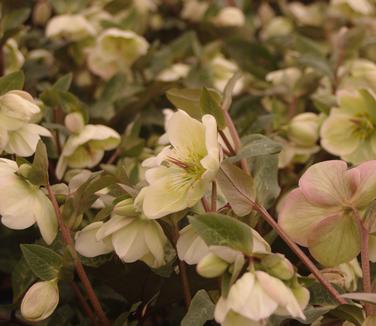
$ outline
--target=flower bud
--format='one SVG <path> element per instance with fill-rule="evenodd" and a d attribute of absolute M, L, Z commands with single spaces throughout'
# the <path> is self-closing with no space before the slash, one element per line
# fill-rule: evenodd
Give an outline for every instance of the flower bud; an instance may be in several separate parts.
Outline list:
<path fill-rule="evenodd" d="M 227 269 L 228 265 L 228 263 L 217 256 L 211 253 L 207 255 L 198 263 L 197 268 L 197 272 L 202 276 L 208 278 L 212 278 L 220 276 Z"/>
<path fill-rule="evenodd" d="M 239 8 L 233 7 L 224 7 L 215 18 L 214 21 L 216 25 L 223 27 L 235 27 L 244 25 L 245 21 L 245 18 L 243 13 Z"/>
<path fill-rule="evenodd" d="M 306 146 L 313 146 L 318 139 L 319 135 L 319 118 L 316 114 L 307 112 L 309 113 L 303 113 L 298 115 L 293 118 L 289 124 L 288 129 L 288 135 L 289 139 L 299 145 Z"/>
<path fill-rule="evenodd" d="M 32 18 L 34 26 L 35 25 L 40 26 L 44 26 L 50 17 L 52 12 L 51 7 L 49 1 L 37 1 L 37 2 L 34 7 Z"/>
<path fill-rule="evenodd" d="M 81 132 L 85 125 L 84 120 L 81 114 L 77 112 L 74 112 L 67 115 L 66 116 L 64 122 L 67 129 L 72 133 L 76 133 L 76 134 Z"/>
<path fill-rule="evenodd" d="M 24 163 L 26 164 L 22 164 L 18 169 L 17 173 L 22 176 L 27 179 L 32 169 L 32 166 L 30 164 Z"/>
<path fill-rule="evenodd" d="M 271 254 L 264 257 L 261 262 L 264 268 L 266 268 L 267 272 L 271 275 L 276 277 L 282 280 L 287 280 L 291 279 L 294 275 L 294 269 L 291 263 L 283 255 L 277 254 Z"/>
<path fill-rule="evenodd" d="M 137 215 L 137 213 L 133 203 L 133 199 L 129 198 L 128 198 L 117 203 L 114 207 L 113 211 L 116 215 L 125 216 L 133 216 Z"/>
<path fill-rule="evenodd" d="M 57 279 L 49 281 L 44 281 L 38 282 L 32 285 L 26 293 L 22 301 L 21 306 L 21 313 L 23 317 L 27 320 L 32 321 L 38 321 L 43 320 L 47 318 L 53 313 L 57 306 L 59 301 L 59 292 L 57 283 Z"/>

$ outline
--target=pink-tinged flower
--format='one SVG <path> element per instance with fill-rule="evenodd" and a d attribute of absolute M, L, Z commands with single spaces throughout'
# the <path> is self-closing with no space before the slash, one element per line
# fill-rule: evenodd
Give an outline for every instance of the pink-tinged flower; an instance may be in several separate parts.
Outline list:
<path fill-rule="evenodd" d="M 349 170 L 345 161 L 333 160 L 318 163 L 313 165 L 304 173 L 299 182 L 299 187 L 288 194 L 281 208 L 279 216 L 279 223 L 292 239 L 299 244 L 308 248 L 315 259 L 325 266 L 334 266 L 350 261 L 360 253 L 360 233 L 354 213 L 356 209 L 360 215 L 376 196 L 376 160 L 366 162 Z"/>

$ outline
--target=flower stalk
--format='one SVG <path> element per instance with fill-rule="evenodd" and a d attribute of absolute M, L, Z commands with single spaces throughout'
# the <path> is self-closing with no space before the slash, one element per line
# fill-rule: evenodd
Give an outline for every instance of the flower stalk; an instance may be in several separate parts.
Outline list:
<path fill-rule="evenodd" d="M 50 184 L 47 184 L 47 188 L 48 194 L 54 208 L 59 226 L 64 241 L 68 247 L 73 257 L 76 271 L 87 293 L 89 299 L 100 321 L 102 326 L 107 326 L 111 325 L 97 297 L 89 279 L 78 255 L 74 248 L 74 243 L 68 228 L 64 223 L 61 213 L 60 209 L 55 196 Z"/>

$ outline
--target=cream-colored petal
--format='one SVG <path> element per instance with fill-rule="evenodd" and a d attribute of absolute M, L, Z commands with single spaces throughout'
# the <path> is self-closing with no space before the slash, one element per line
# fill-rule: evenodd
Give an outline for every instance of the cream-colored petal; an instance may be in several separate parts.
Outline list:
<path fill-rule="evenodd" d="M 51 244 L 55 238 L 57 234 L 58 228 L 56 216 L 52 205 L 49 199 L 45 196 L 43 192 L 39 190 L 36 194 L 34 198 L 34 205 L 33 210 L 34 208 L 35 219 L 44 240 L 47 244 Z"/>
<path fill-rule="evenodd" d="M 182 229 L 179 233 L 180 235 L 177 242 L 176 247 L 179 259 L 185 261 L 186 263 L 191 265 L 196 264 L 205 256 L 209 253 L 209 249 L 204 241 L 197 233 L 190 224 Z"/>

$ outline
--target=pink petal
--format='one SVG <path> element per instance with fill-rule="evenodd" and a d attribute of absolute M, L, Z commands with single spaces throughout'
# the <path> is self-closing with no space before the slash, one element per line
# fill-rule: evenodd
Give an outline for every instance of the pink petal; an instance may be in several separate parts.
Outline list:
<path fill-rule="evenodd" d="M 303 193 L 305 198 L 313 204 L 320 206 L 337 206 L 345 204 L 349 202 L 356 188 L 354 182 L 354 177 L 353 173 L 347 173 L 347 166 L 346 162 L 338 160 L 331 160 L 318 163 L 313 165 L 304 173 L 299 182 L 299 186 Z"/>
<path fill-rule="evenodd" d="M 323 220 L 329 216 L 336 214 L 340 210 L 336 207 L 322 207 L 314 205 L 307 201 L 299 187 L 289 193 L 286 198 L 280 211 L 278 221 L 280 225 L 284 230 L 294 241 L 303 246 L 307 246 L 308 237 L 312 230 Z"/>
<path fill-rule="evenodd" d="M 371 161 L 365 162 L 354 168 L 349 171 L 356 170 L 359 174 L 359 180 L 357 190 L 352 199 L 352 203 L 358 208 L 362 208 L 368 205 L 372 200 L 376 199 L 376 159 Z"/>

